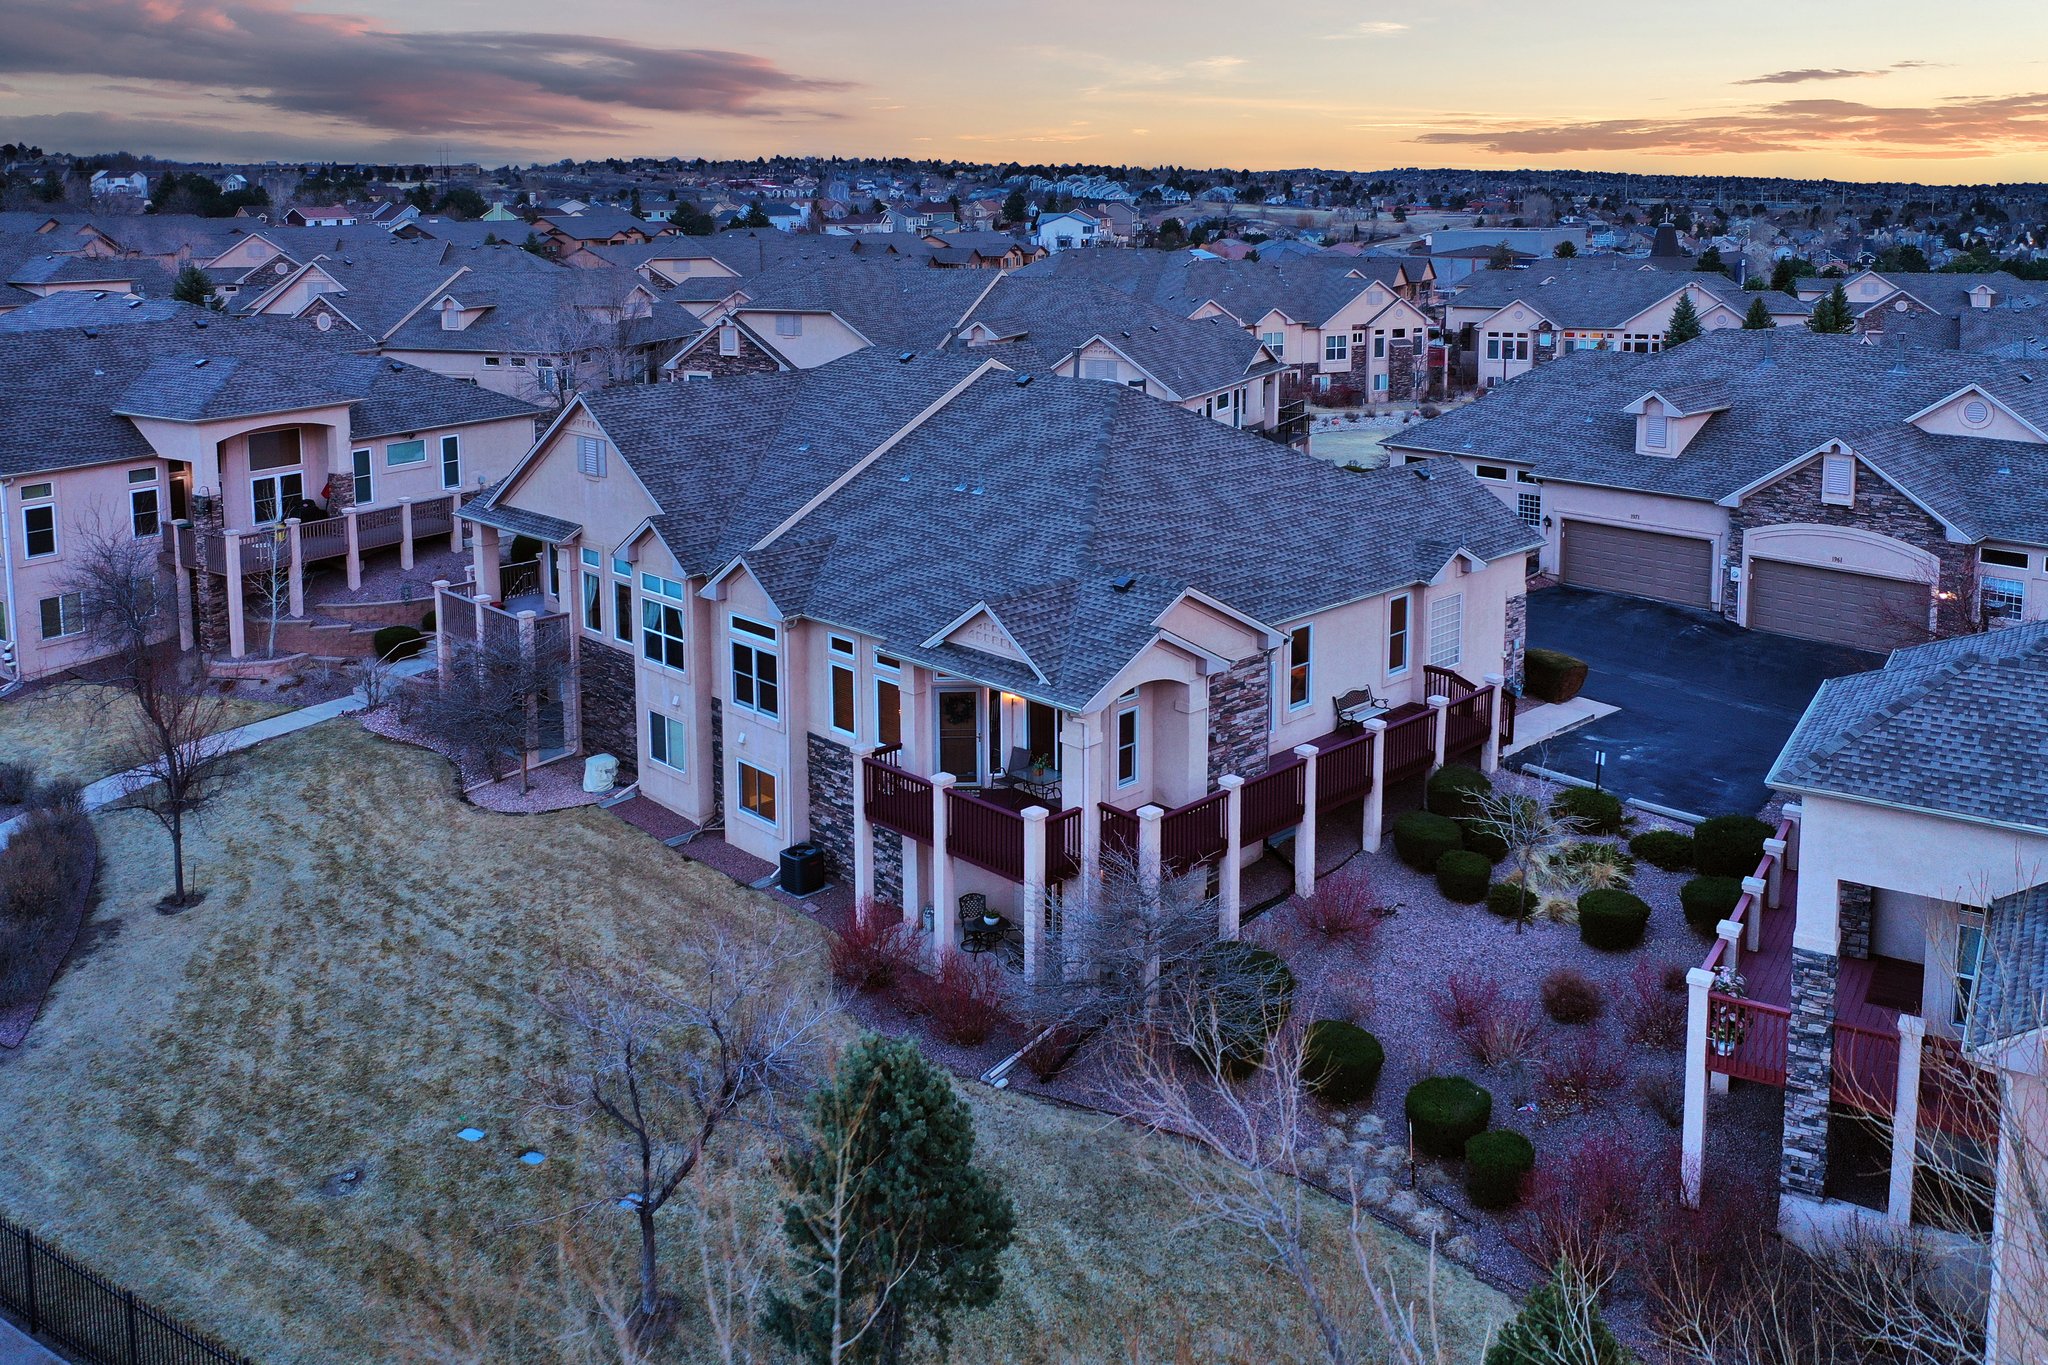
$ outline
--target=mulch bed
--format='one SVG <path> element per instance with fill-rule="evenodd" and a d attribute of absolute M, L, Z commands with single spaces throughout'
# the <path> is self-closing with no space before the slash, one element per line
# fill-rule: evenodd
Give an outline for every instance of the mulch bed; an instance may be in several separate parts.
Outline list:
<path fill-rule="evenodd" d="M 56 916 L 44 945 L 40 985 L 14 1005 L 0 1010 L 0 1048 L 15 1049 L 25 1041 L 45 999 L 83 931 L 92 899 L 97 870 L 98 854 L 96 843 L 90 855 L 88 865 L 80 874 L 81 889 Z"/>

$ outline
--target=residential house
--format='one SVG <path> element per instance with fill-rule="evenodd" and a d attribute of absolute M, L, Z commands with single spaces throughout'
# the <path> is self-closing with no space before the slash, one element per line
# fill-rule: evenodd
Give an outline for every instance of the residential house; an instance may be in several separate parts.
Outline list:
<path fill-rule="evenodd" d="M 675 231 L 671 225 L 643 219 L 627 210 L 604 207 L 589 207 L 575 213 L 558 212 L 539 215 L 532 225 L 558 259 L 568 260 L 590 246 L 643 243 Z"/>
<path fill-rule="evenodd" d="M 1917 344 L 1990 352 L 2013 334 L 2040 335 L 2046 315 L 2035 312 L 2048 298 L 2048 285 L 2020 279 L 2004 271 L 1980 274 L 1889 272 L 1861 269 L 1838 278 L 1804 277 L 1794 282 L 1798 298 L 1810 305 L 1829 295 L 1839 282 L 1860 333 L 1876 337 L 1905 335 Z"/>
<path fill-rule="evenodd" d="M 297 227 L 345 227 L 357 225 L 359 215 L 346 205 L 295 205 L 286 209 L 281 219 L 286 225 Z"/>
<path fill-rule="evenodd" d="M 1032 229 L 1031 239 L 1050 254 L 1097 245 L 1105 237 L 1102 217 L 1087 209 L 1075 209 L 1041 216 Z"/>
<path fill-rule="evenodd" d="M 1975 622 L 1989 625 L 2048 618 L 2048 399 L 2025 362 L 1795 331 L 1715 331 L 1664 353 L 1580 350 L 1494 391 L 1484 401 L 1395 433 L 1385 445 L 1393 460 L 1456 456 L 1544 535 L 1541 566 L 1567 583 L 1714 610 L 1740 625 L 1865 648 L 1912 643 Z"/>
<path fill-rule="evenodd" d="M 162 549 L 165 630 L 212 655 L 245 653 L 250 610 L 239 588 L 281 543 L 291 564 L 340 555 L 357 565 L 360 546 L 452 531 L 458 498 L 502 476 L 531 443 L 534 407 L 394 361 L 355 354 L 281 321 L 228 321 L 207 310 L 172 302 L 63 293 L 0 318 L 0 368 L 37 382 L 12 385 L 0 399 L 0 418 L 15 437 L 0 455 L 0 627 L 13 677 L 36 678 L 90 661 L 93 649 L 83 633 L 78 564 L 95 540 L 134 539 Z M 301 580 L 293 568 L 294 607 Z"/>
<path fill-rule="evenodd" d="M 700 824 L 722 819 L 726 841 L 764 861 L 805 840 L 824 846 L 857 889 L 930 914 L 939 951 L 959 943 L 959 897 L 976 896 L 1024 928 L 1027 970 L 1059 886 L 1093 874 L 1111 852 L 1169 847 L 1193 863 L 1221 861 L 1230 910 L 1238 855 L 1296 825 L 1313 845 L 1316 818 L 1356 819 L 1375 842 L 1384 791 L 1456 752 L 1493 757 L 1500 679 L 1518 668 L 1523 638 L 1523 557 L 1536 538 L 1455 463 L 1355 475 L 1113 384 L 1021 375 L 982 355 L 900 354 L 875 346 L 812 370 L 580 395 L 502 485 L 462 513 L 476 527 L 474 582 L 442 594 L 438 648 L 450 660 L 499 619 L 501 542 L 526 535 L 547 545 L 540 625 L 568 618 L 575 685 L 564 709 L 570 741 L 628 763 L 640 794 Z M 1248 814 L 1223 836 L 1216 813 L 1241 798 Z"/>
<path fill-rule="evenodd" d="M 1783 826 L 1706 964 L 1693 972 L 1685 1115 L 1686 1194 L 1697 1203 L 1718 1197 L 1706 1161 L 1718 1092 L 1735 1080 L 1784 1088 L 1778 1181 L 1781 1232 L 1811 1247 L 1863 1230 L 1917 1238 L 1930 1265 L 1970 1280 L 1988 1262 L 1991 1296 L 1984 1361 L 2024 1365 L 2048 1352 L 2048 1240 L 2042 1231 L 2048 1175 L 2048 706 L 2048 622 L 1899 649 L 1879 669 L 1824 682 L 1778 758 L 1768 781 L 1788 799 Z"/>

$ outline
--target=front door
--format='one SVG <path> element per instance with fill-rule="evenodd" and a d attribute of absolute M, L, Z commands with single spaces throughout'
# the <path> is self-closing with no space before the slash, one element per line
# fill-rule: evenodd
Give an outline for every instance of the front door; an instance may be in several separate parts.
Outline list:
<path fill-rule="evenodd" d="M 983 724 L 983 690 L 975 687 L 953 687 L 936 689 L 939 770 L 951 774 L 963 785 L 978 785 L 982 782 Z"/>

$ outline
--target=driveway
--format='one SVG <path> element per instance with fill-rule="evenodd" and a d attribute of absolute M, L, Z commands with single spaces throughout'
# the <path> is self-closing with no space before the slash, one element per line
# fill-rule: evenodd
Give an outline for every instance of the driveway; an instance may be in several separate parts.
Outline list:
<path fill-rule="evenodd" d="M 1581 695 L 1622 708 L 1618 712 L 1520 753 L 1515 760 L 1591 780 L 1596 750 L 1607 754 L 1602 785 L 1620 794 L 1704 816 L 1759 810 L 1771 796 L 1764 777 L 1822 680 L 1878 667 L 1883 655 L 1737 628 L 1713 613 L 1561 586 L 1534 591 L 1529 598 L 1529 646 L 1562 650 L 1586 661 L 1590 672 Z"/>

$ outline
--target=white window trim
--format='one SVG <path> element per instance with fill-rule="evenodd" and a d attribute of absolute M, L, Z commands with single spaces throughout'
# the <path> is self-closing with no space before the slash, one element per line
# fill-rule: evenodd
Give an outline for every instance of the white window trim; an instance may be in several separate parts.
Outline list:
<path fill-rule="evenodd" d="M 735 812 L 758 825 L 773 830 L 780 830 L 780 775 L 760 766 L 741 759 L 735 759 L 734 784 L 731 804 Z M 744 781 L 742 770 L 750 769 L 761 776 L 768 778 L 774 789 L 774 800 L 777 812 L 774 818 L 765 817 L 747 808 L 744 803 Z"/>
<path fill-rule="evenodd" d="M 773 628 L 737 614 L 728 616 L 727 683 L 729 703 L 732 707 L 769 721 L 781 722 L 780 699 L 784 685 L 784 672 L 781 668 L 780 633 Z M 756 704 L 739 700 L 735 683 L 738 675 L 737 662 L 731 657 L 734 645 L 742 645 L 748 648 L 756 660 L 764 654 L 775 660 L 775 676 L 771 684 L 776 692 L 776 708 L 770 711 Z M 757 665 L 751 673 L 757 702 L 761 681 Z"/>
<path fill-rule="evenodd" d="M 441 486 L 447 490 L 460 489 L 462 481 L 460 440 L 457 434 L 444 434 L 439 439 L 439 450 L 441 473 Z M 453 476 L 452 481 L 450 477 L 451 453 L 452 453 Z"/>
<path fill-rule="evenodd" d="M 23 537 L 23 556 L 25 560 L 39 560 L 53 558 L 61 554 L 61 536 L 57 511 L 53 493 L 50 498 L 21 507 L 21 521 Z M 49 532 L 51 549 L 40 554 L 29 551 L 30 533 L 28 518 L 30 513 L 48 511 L 50 519 Z"/>
<path fill-rule="evenodd" d="M 1431 667 L 1454 669 L 1462 663 L 1462 653 L 1464 618 L 1463 593 L 1455 593 L 1433 599 L 1429 604 L 1427 645 L 1428 651 L 1428 663 Z M 1448 652 L 1439 653 L 1440 628 L 1448 615 L 1455 618 L 1455 628 L 1448 637 Z"/>
<path fill-rule="evenodd" d="M 370 447 L 352 447 L 351 452 L 351 492 L 354 506 L 361 507 L 373 504 L 375 495 L 374 474 L 374 449 Z"/>
<path fill-rule="evenodd" d="M 1415 613 L 1413 595 L 1407 592 L 1393 594 L 1388 600 L 1386 635 L 1387 676 L 1391 678 L 1406 675 L 1413 666 Z M 1393 625 L 1396 602 L 1406 604 L 1403 627 L 1397 632 Z M 1402 662 L 1397 666 L 1392 663 L 1393 643 L 1398 636 L 1402 644 Z"/>
<path fill-rule="evenodd" d="M 1314 683 L 1314 628 L 1312 623 L 1304 623 L 1290 629 L 1287 636 L 1285 660 L 1282 677 L 1287 709 L 1290 714 L 1313 708 L 1315 698 Z M 1298 666 L 1303 672 L 1303 695 L 1300 701 L 1293 700 L 1293 675 Z M 1298 660 L 1294 657 L 1295 640 L 1301 636 L 1306 636 L 1306 658 Z"/>
<path fill-rule="evenodd" d="M 1853 506 L 1855 497 L 1856 471 L 1855 457 L 1847 452 L 1830 451 L 1822 456 L 1821 482 L 1821 500 L 1824 505 L 1841 506 Z"/>
<path fill-rule="evenodd" d="M 647 749 L 649 761 L 673 772 L 687 773 L 687 737 L 686 724 L 683 720 L 669 716 L 657 709 L 649 709 L 648 714 L 648 742 Z M 657 757 L 654 751 L 654 739 L 657 721 L 662 722 L 663 747 L 668 757 Z M 680 745 L 674 742 L 677 733 L 684 739 Z"/>
<path fill-rule="evenodd" d="M 854 739 L 858 739 L 860 719 L 860 690 L 856 648 L 850 638 L 834 634 L 828 636 L 826 677 L 827 681 L 826 724 L 831 733 Z M 851 728 L 840 727 L 835 713 L 837 703 L 836 688 L 837 676 L 843 672 L 848 680 L 848 694 L 851 711 Z"/>
<path fill-rule="evenodd" d="M 1115 783 L 1119 790 L 1137 786 L 1142 772 L 1143 731 L 1141 709 L 1136 700 L 1120 702 L 1114 711 L 1113 758 L 1115 765 Z M 1122 734 L 1123 720 L 1126 715 L 1132 718 L 1130 751 L 1131 759 L 1131 773 L 1127 778 L 1123 772 L 1123 756 L 1124 748 Z"/>
<path fill-rule="evenodd" d="M 153 484 L 146 486 L 134 486 L 129 490 L 131 536 L 138 540 L 156 538 L 161 535 L 163 507 L 159 488 Z M 135 529 L 138 511 L 137 500 L 146 494 L 152 501 L 151 515 L 157 522 L 156 531 L 142 532 Z"/>

